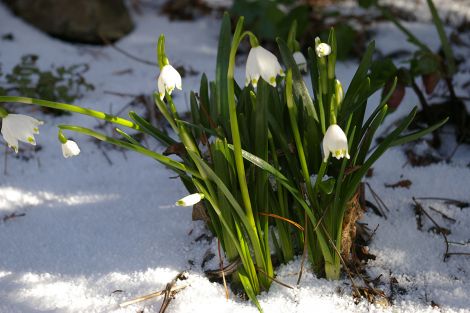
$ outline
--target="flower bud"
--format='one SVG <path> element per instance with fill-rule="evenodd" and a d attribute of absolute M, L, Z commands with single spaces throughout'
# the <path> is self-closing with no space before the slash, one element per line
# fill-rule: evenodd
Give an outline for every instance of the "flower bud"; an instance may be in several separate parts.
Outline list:
<path fill-rule="evenodd" d="M 321 43 L 318 37 L 315 40 L 316 45 L 315 50 L 318 57 L 321 58 L 327 56 L 331 53 L 331 48 L 328 44 L 324 43 Z"/>
<path fill-rule="evenodd" d="M 196 193 L 189 195 L 179 200 L 175 203 L 178 206 L 191 206 L 199 202 L 204 198 L 204 194 L 200 193 Z"/>

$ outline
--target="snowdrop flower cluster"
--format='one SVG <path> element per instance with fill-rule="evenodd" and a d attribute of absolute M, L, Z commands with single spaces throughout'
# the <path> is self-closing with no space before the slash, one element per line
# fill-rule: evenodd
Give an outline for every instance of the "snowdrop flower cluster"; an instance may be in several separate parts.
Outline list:
<path fill-rule="evenodd" d="M 315 50 L 318 57 L 321 58 L 327 56 L 331 53 L 331 48 L 328 44 L 324 43 L 318 43 L 320 44 L 316 45 Z M 317 37 L 316 41 L 319 40 Z"/>
<path fill-rule="evenodd" d="M 62 151 L 64 158 L 68 158 L 70 157 L 77 156 L 80 152 L 80 150 L 76 142 L 75 142 L 71 140 L 67 140 L 66 142 L 61 144 Z"/>
<path fill-rule="evenodd" d="M 335 158 L 340 159 L 345 157 L 350 160 L 350 156 L 348 152 L 348 143 L 347 138 L 345 134 L 341 128 L 336 124 L 331 124 L 328 128 L 323 139 L 322 146 L 323 144 L 324 162 L 328 159 L 330 152 Z"/>
<path fill-rule="evenodd" d="M 284 73 L 278 60 L 276 56 L 267 50 L 260 46 L 258 46 L 251 49 L 248 55 L 246 66 L 246 87 L 251 83 L 255 89 L 260 77 L 272 86 L 276 88 L 276 76 L 284 76 Z"/>
<path fill-rule="evenodd" d="M 8 114 L 2 118 L 2 124 L 1 133 L 4 139 L 7 143 L 9 147 L 13 148 L 16 153 L 18 153 L 18 145 L 19 141 L 25 142 L 36 146 L 34 135 L 39 134 L 39 126 L 44 123 L 29 116 L 20 114 Z"/>
<path fill-rule="evenodd" d="M 157 83 L 160 99 L 164 99 L 166 91 L 170 96 L 172 92 L 175 88 L 182 90 L 182 80 L 180 75 L 174 67 L 167 63 L 161 70 Z"/>

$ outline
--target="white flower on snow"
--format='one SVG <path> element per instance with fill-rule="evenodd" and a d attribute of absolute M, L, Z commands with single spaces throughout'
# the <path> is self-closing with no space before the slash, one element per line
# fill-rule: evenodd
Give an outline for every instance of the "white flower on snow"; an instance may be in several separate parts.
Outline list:
<path fill-rule="evenodd" d="M 44 123 L 35 119 L 29 116 L 20 114 L 9 114 L 3 118 L 1 132 L 5 141 L 7 142 L 8 146 L 14 149 L 17 154 L 18 150 L 18 141 L 21 141 L 35 145 L 36 143 L 34 136 L 35 134 L 39 134 L 39 125 Z"/>
<path fill-rule="evenodd" d="M 246 66 L 246 87 L 251 83 L 255 88 L 260 77 L 274 87 L 276 86 L 276 79 L 277 75 L 284 76 L 284 74 L 280 64 L 277 59 L 276 56 L 267 50 L 260 46 L 258 46 L 251 49 L 248 55 Z"/>
<path fill-rule="evenodd" d="M 328 128 L 323 139 L 322 146 L 323 144 L 324 161 L 326 162 L 330 153 L 336 158 L 339 159 L 346 157 L 347 159 L 351 158 L 348 152 L 348 145 L 347 138 L 345 134 L 341 128 L 336 124 L 331 124 Z"/>
<path fill-rule="evenodd" d="M 327 56 L 331 53 L 331 48 L 328 44 L 324 43 L 320 43 L 316 46 L 315 50 L 318 57 L 321 58 Z"/>
<path fill-rule="evenodd" d="M 76 142 L 75 142 L 71 140 L 67 140 L 66 142 L 61 144 L 63 156 L 66 158 L 78 155 L 80 152 L 80 150 Z"/>
<path fill-rule="evenodd" d="M 168 64 L 164 66 L 161 70 L 157 83 L 160 99 L 164 98 L 166 92 L 171 95 L 172 91 L 176 88 L 180 90 L 182 89 L 182 80 L 180 75 L 176 69 L 172 66 Z"/>
<path fill-rule="evenodd" d="M 294 51 L 293 57 L 296 63 L 299 68 L 299 70 L 306 72 L 307 70 L 307 61 L 305 57 L 300 51 L 296 51 L 295 53 Z"/>
<path fill-rule="evenodd" d="M 178 206 L 191 206 L 199 202 L 204 198 L 204 194 L 199 193 L 195 193 L 187 196 L 179 200 L 175 203 Z"/>

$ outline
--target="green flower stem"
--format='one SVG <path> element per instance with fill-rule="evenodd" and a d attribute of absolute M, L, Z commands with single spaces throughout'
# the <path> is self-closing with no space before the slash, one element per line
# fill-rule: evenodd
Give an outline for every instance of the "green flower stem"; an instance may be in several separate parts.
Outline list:
<path fill-rule="evenodd" d="M 67 130 L 76 132 L 81 133 L 118 146 L 134 151 L 152 158 L 165 165 L 173 169 L 183 171 L 197 178 L 201 179 L 200 174 L 196 171 L 190 168 L 185 165 L 170 158 L 137 145 L 127 142 L 112 138 L 105 135 L 84 127 L 72 125 L 60 125 L 57 127 L 61 130 Z"/>
<path fill-rule="evenodd" d="M 254 232 L 257 233 L 257 228 L 255 222 L 249 193 L 247 185 L 243 158 L 242 155 L 241 139 L 240 138 L 238 122 L 236 112 L 234 84 L 235 57 L 239 44 L 243 38 L 240 34 L 243 26 L 244 17 L 241 17 L 238 23 L 234 34 L 230 53 L 229 66 L 227 76 L 228 81 L 229 109 L 229 113 L 232 138 L 234 149 L 234 155 L 242 197 L 248 219 Z M 247 35 L 247 32 L 243 33 Z"/>
<path fill-rule="evenodd" d="M 59 129 L 58 134 L 58 140 L 63 144 L 65 144 L 67 142 L 67 138 L 63 135 L 63 133 L 61 129 Z"/>
<path fill-rule="evenodd" d="M 160 69 L 161 70 L 164 66 L 169 64 L 169 61 L 165 53 L 165 36 L 162 34 L 161 34 L 158 41 L 157 48 L 157 58 Z"/>
<path fill-rule="evenodd" d="M 143 131 L 138 125 L 126 119 L 111 115 L 98 111 L 81 107 L 79 106 L 68 104 L 37 99 L 24 97 L 8 96 L 0 96 L 0 102 L 13 102 L 27 104 L 32 104 L 47 107 L 64 111 L 73 112 L 81 114 L 86 115 L 130 128 L 140 131 Z"/>
<path fill-rule="evenodd" d="M 243 158 L 242 153 L 242 149 L 237 116 L 236 109 L 234 82 L 235 58 L 238 47 L 242 39 L 246 36 L 255 37 L 252 33 L 247 31 L 242 33 L 244 18 L 240 17 L 234 33 L 231 47 L 227 77 L 227 83 L 229 110 L 229 115 L 232 138 L 234 150 L 234 156 L 236 169 L 247 220 L 251 229 L 247 229 L 248 233 L 252 232 L 251 240 L 257 265 L 264 269 L 272 277 L 273 269 L 265 259 L 270 258 L 270 253 L 263 253 L 256 224 L 247 184 Z M 265 287 L 269 287 L 271 281 L 263 277 L 259 277 Z M 267 246 L 265 251 L 269 252 Z"/>
<path fill-rule="evenodd" d="M 8 113 L 4 108 L 0 107 L 0 118 L 5 118 L 8 114 Z"/>

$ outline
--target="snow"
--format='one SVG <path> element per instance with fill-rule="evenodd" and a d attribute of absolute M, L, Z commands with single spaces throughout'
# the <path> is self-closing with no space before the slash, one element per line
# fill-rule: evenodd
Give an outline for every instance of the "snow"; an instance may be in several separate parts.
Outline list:
<path fill-rule="evenodd" d="M 121 308 L 120 303 L 161 289 L 181 271 L 188 270 L 189 280 L 178 282 L 189 286 L 176 295 L 167 312 L 258 312 L 253 305 L 233 295 L 226 301 L 223 285 L 209 281 L 202 271 L 219 266 L 217 256 L 201 268 L 206 250 L 217 255 L 217 240 L 195 240 L 206 232 L 201 222 L 191 222 L 191 209 L 174 206 L 175 201 L 186 195 L 185 189 L 172 173 L 154 161 L 131 152 L 100 148 L 87 137 L 67 134 L 80 144 L 81 155 L 66 160 L 62 157 L 55 124 L 73 124 L 94 127 L 99 124 L 91 118 L 73 115 L 56 118 L 41 114 L 26 105 L 18 105 L 18 112 L 34 115 L 45 121 L 37 140 L 43 149 L 34 154 L 30 145 L 22 144 L 23 154 L 33 156 L 27 161 L 9 152 L 6 158 L 6 174 L 0 172 L 0 219 L 13 213 L 26 215 L 0 221 L 0 313 L 68 312 L 153 312 L 160 308 L 161 297 Z M 433 224 L 423 216 L 423 231 L 417 229 L 412 197 L 444 197 L 470 202 L 469 147 L 462 146 L 450 164 L 443 163 L 414 168 L 407 164 L 402 148 L 392 148 L 374 167 L 374 175 L 367 180 L 389 208 L 386 219 L 368 211 L 362 222 L 373 230 L 379 224 L 369 251 L 378 257 L 368 263 L 367 269 L 371 277 L 382 275 L 380 287 L 389 295 L 391 275 L 406 292 L 396 295 L 393 306 L 370 304 L 364 300 L 356 305 L 351 295 L 351 284 L 346 278 L 332 282 L 317 278 L 307 269 L 299 286 L 296 282 L 300 265 L 300 258 L 277 269 L 277 279 L 296 288 L 288 289 L 274 283 L 270 291 L 258 297 L 265 312 L 406 312 L 470 312 L 470 259 L 466 256 L 452 256 L 443 263 L 445 247 L 442 236 L 427 231 Z M 38 53 L 40 67 L 88 63 L 91 70 L 84 75 L 97 88 L 75 103 L 94 109 L 117 112 L 131 100 L 104 92 L 115 91 L 133 94 L 151 94 L 156 87 L 157 68 L 130 60 L 112 48 L 70 44 L 51 38 L 19 20 L 0 4 L 0 35 L 11 32 L 16 39 L 0 42 L 0 60 L 3 72 L 9 72 L 24 53 Z M 159 33 L 166 33 L 166 49 L 172 63 L 196 70 L 200 74 L 183 78 L 183 92 L 175 90 L 173 94 L 179 111 L 187 111 L 189 90 L 197 90 L 200 76 L 204 71 L 210 79 L 214 77 L 219 21 L 212 16 L 189 22 L 169 22 L 166 17 L 149 12 L 135 16 L 136 29 L 116 45 L 149 61 L 155 60 L 155 46 Z M 418 200 L 440 225 L 452 231 L 448 238 L 452 243 L 449 252 L 469 252 L 469 208 L 461 209 L 438 200 Z M 412 49 L 403 42 L 403 35 L 384 22 L 377 29 L 377 45 L 385 54 L 399 48 Z M 423 23 L 409 23 L 410 27 L 435 49 L 438 45 L 433 27 Z M 408 111 L 418 100 L 408 92 L 402 106 L 385 121 L 390 124 Z M 348 62 L 338 64 L 339 78 L 346 87 L 358 64 Z M 412 180 L 409 189 L 384 187 L 403 179 Z M 453 223 L 430 210 L 429 205 L 457 221 Z M 456 144 L 449 135 L 443 156 Z M 243 81 L 243 68 L 239 67 L 236 75 Z M 151 148 L 162 151 L 157 143 L 149 141 Z M 130 68 L 131 73 L 120 75 L 112 74 Z M 379 95 L 374 95 L 371 103 L 377 103 Z M 398 41 L 404 46 L 394 47 Z"/>

